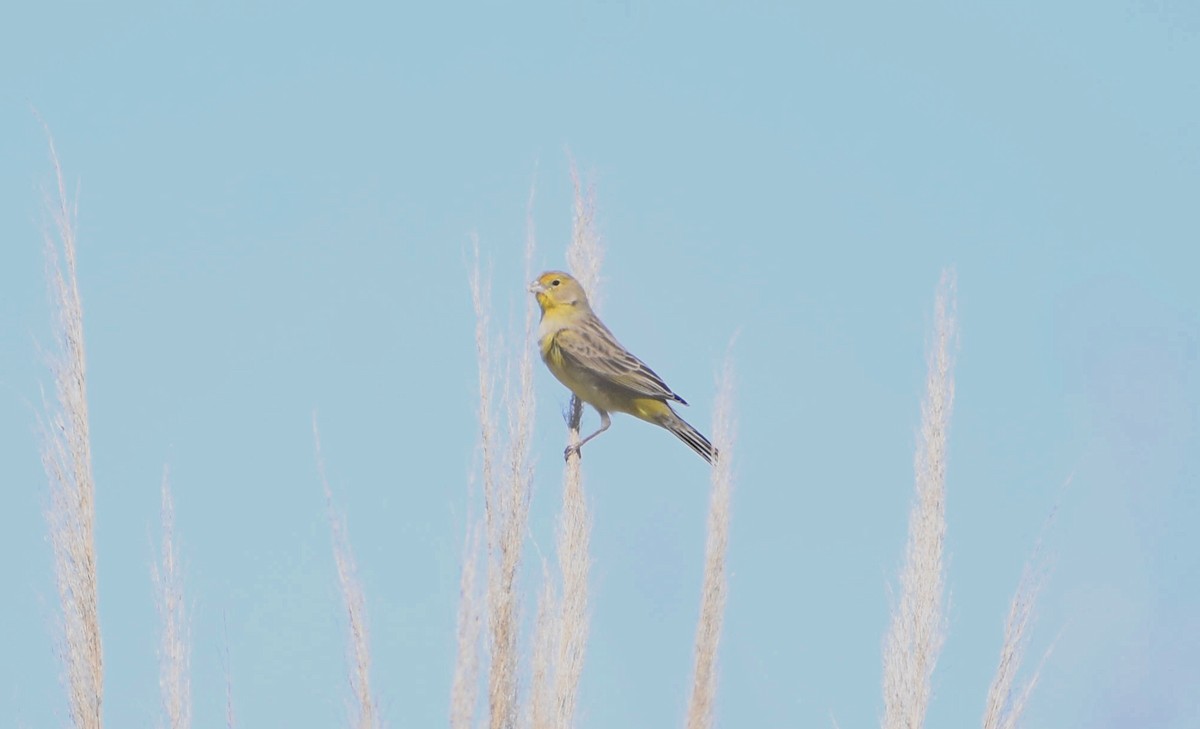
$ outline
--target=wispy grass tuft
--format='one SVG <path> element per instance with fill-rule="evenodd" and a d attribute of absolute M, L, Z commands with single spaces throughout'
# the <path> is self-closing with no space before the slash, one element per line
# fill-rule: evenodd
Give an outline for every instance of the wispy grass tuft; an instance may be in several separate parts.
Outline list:
<path fill-rule="evenodd" d="M 188 729 L 191 725 L 192 700 L 190 678 L 191 634 L 185 603 L 182 575 L 176 543 L 174 508 L 168 473 L 164 468 L 161 490 L 161 511 L 162 533 L 159 562 L 152 571 L 156 589 L 157 605 L 160 623 L 159 672 L 160 693 L 167 727 L 171 729 Z"/>
<path fill-rule="evenodd" d="M 989 690 L 982 724 L 985 729 L 1015 729 L 1019 726 L 1027 701 L 1036 685 L 1040 671 L 1040 664 L 1026 683 L 1020 688 L 1016 688 L 1016 677 L 1021 665 L 1028 642 L 1028 631 L 1030 627 L 1037 596 L 1040 590 L 1040 579 L 1027 566 L 1010 605 L 1005 625 L 1004 638 L 998 666 Z"/>
<path fill-rule="evenodd" d="M 554 657 L 554 688 L 555 726 L 562 728 L 573 726 L 588 637 L 589 622 L 588 605 L 589 596 L 588 581 L 591 563 L 589 553 L 591 522 L 584 490 L 580 451 L 576 449 L 566 462 L 561 510 L 558 522 L 557 551 L 560 570 L 560 595 L 557 601 L 556 646 Z M 571 171 L 574 189 L 574 210 L 571 241 L 566 257 L 572 273 L 588 292 L 594 307 L 601 298 L 600 271 L 605 251 L 597 227 L 594 189 L 583 180 L 572 162 Z M 568 445 L 578 446 L 583 404 L 577 396 L 572 396 L 568 412 Z"/>
<path fill-rule="evenodd" d="M 457 620 L 457 650 L 451 689 L 450 712 L 450 729 L 474 729 L 478 694 L 477 687 L 480 666 L 479 643 L 484 618 L 482 605 L 478 595 L 477 566 L 481 556 L 481 530 L 470 519 L 463 550 L 463 565 L 460 577 L 459 604 Z"/>
<path fill-rule="evenodd" d="M 493 344 L 490 332 L 490 287 L 480 270 L 478 241 L 476 239 L 471 291 L 476 318 L 476 344 L 479 367 L 479 409 L 481 465 L 484 500 L 484 532 L 488 555 L 484 603 L 487 619 L 489 656 L 488 673 L 488 701 L 489 725 L 494 729 L 514 727 L 520 715 L 518 670 L 519 666 L 519 612 L 518 575 L 527 523 L 533 473 L 530 456 L 535 401 L 532 384 L 532 357 L 526 352 L 518 360 L 517 382 L 513 384 L 505 377 L 500 403 L 506 415 L 506 428 L 502 431 L 496 419 L 496 377 L 492 357 Z M 531 264 L 533 241 L 531 232 L 527 245 L 527 269 Z M 529 334 L 533 327 L 533 315 L 527 311 L 525 327 Z M 500 432 L 509 433 L 507 443 L 501 441 Z"/>
<path fill-rule="evenodd" d="M 514 726 L 518 713 L 517 572 L 520 563 L 521 537 L 527 518 L 529 495 L 533 481 L 528 449 L 532 434 L 534 400 L 531 362 L 521 360 L 516 405 L 507 413 L 508 431 L 515 434 L 508 452 L 507 469 L 502 455 L 501 432 L 495 417 L 495 378 L 490 311 L 490 279 L 480 271 L 479 239 L 473 238 L 474 263 L 470 286 L 476 321 L 475 337 L 479 382 L 480 457 L 486 517 L 481 527 L 469 515 L 460 580 L 460 600 L 457 621 L 457 649 L 450 704 L 450 724 L 453 729 L 471 729 L 475 724 L 478 676 L 480 669 L 479 641 L 486 616 L 488 632 L 488 707 L 490 727 Z M 526 278 L 531 277 L 530 269 L 535 242 L 532 213 L 535 189 L 531 187 L 527 211 Z M 485 540 L 488 554 L 483 597 L 479 593 L 477 570 Z M 511 390 L 506 379 L 503 405 L 512 405 Z M 526 312 L 525 330 L 533 328 L 532 312 Z"/>
<path fill-rule="evenodd" d="M 596 197 L 594 184 L 584 179 L 573 160 L 569 163 L 573 187 L 573 211 L 572 240 L 566 255 L 571 274 L 581 283 L 593 308 L 599 310 L 598 304 L 602 301 L 601 280 L 601 270 L 604 258 L 604 248 L 598 227 Z"/>
<path fill-rule="evenodd" d="M 1042 554 L 1042 539 L 1039 538 L 1033 553 L 1023 570 L 1016 592 L 1011 601 L 1005 623 L 1004 637 L 998 665 L 989 689 L 982 725 L 984 729 L 1017 729 L 1021 724 L 1021 720 L 1028 701 L 1039 679 L 1041 668 L 1050 652 L 1046 652 L 1026 682 L 1018 688 L 1016 679 L 1026 652 L 1037 599 L 1046 578 L 1046 568 Z M 1052 512 L 1043 533 L 1055 517 Z"/>
<path fill-rule="evenodd" d="M 711 473 L 711 488 L 704 573 L 700 611 L 696 634 L 692 692 L 687 719 L 687 729 L 710 729 L 714 722 L 714 709 L 717 690 L 717 657 L 723 622 L 727 583 L 725 565 L 729 538 L 730 506 L 733 483 L 732 467 L 736 425 L 734 421 L 732 364 L 728 355 L 719 380 L 713 419 L 713 443 L 717 454 Z"/>
<path fill-rule="evenodd" d="M 43 429 L 42 458 L 49 483 L 48 525 L 54 556 L 57 589 L 62 613 L 59 651 L 64 667 L 71 723 L 77 729 L 99 729 L 102 725 L 103 679 L 103 654 L 98 609 L 97 559 L 95 547 L 95 486 L 92 470 L 82 303 L 77 278 L 76 235 L 77 208 L 68 198 L 61 166 L 51 134 L 46 130 L 57 187 L 57 200 L 46 200 L 54 222 L 54 232 L 45 236 L 45 252 L 53 302 L 57 313 L 55 330 L 59 351 L 50 356 L 55 385 L 56 403 L 49 410 Z"/>
<path fill-rule="evenodd" d="M 901 595 L 898 606 L 893 609 L 891 625 L 885 641 L 883 687 L 885 710 L 882 724 L 885 729 L 916 729 L 924 725 L 931 692 L 931 677 L 944 640 L 944 594 L 945 482 L 948 428 L 954 400 L 953 355 L 957 342 L 955 314 L 955 276 L 948 268 L 943 272 L 935 300 L 934 341 L 930 354 L 926 396 L 922 404 L 922 429 L 915 459 L 916 499 L 910 515 L 905 561 L 900 574 Z"/>
<path fill-rule="evenodd" d="M 576 451 L 565 465 L 563 501 L 558 523 L 557 551 L 560 565 L 561 595 L 557 601 L 556 648 L 554 655 L 554 726 L 564 728 L 573 726 L 579 685 L 581 678 L 589 629 L 588 600 L 588 577 L 590 569 L 589 545 L 591 524 L 584 492 L 580 456 Z M 578 442 L 577 430 L 571 442 Z"/>
<path fill-rule="evenodd" d="M 225 723 L 227 729 L 235 729 L 236 723 L 233 695 L 232 669 L 228 633 L 228 624 L 227 617 L 223 612 L 222 619 L 222 665 L 225 690 Z"/>
<path fill-rule="evenodd" d="M 381 725 L 377 701 L 372 691 L 370 679 L 371 659 L 365 595 L 361 581 L 358 577 L 356 563 L 346 530 L 345 520 L 336 510 L 323 459 L 317 416 L 313 414 L 313 438 L 319 476 L 322 484 L 332 535 L 333 551 L 347 622 L 348 635 L 347 648 L 351 692 L 349 725 L 358 729 L 378 729 Z"/>
<path fill-rule="evenodd" d="M 542 560 L 542 589 L 538 599 L 537 615 L 535 619 L 531 666 L 531 694 L 528 719 L 525 725 L 534 729 L 550 729 L 556 726 L 557 714 L 554 701 L 554 674 L 558 637 L 557 625 L 560 612 L 558 593 L 548 563 Z"/>

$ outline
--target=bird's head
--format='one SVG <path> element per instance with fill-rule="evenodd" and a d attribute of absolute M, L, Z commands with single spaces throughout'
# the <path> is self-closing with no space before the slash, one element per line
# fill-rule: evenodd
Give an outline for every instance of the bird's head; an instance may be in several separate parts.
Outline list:
<path fill-rule="evenodd" d="M 577 280 L 565 272 L 557 271 L 550 271 L 542 274 L 530 284 L 529 291 L 535 294 L 538 303 L 543 313 L 562 307 L 579 307 L 586 310 L 589 306 L 588 301 L 583 288 Z"/>

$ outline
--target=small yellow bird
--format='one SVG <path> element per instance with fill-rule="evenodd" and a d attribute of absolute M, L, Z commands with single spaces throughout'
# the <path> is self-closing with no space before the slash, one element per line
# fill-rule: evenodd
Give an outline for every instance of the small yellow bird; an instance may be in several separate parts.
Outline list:
<path fill-rule="evenodd" d="M 541 274 L 529 287 L 542 310 L 538 336 L 541 357 L 553 375 L 583 401 L 596 408 L 602 423 L 598 430 L 565 451 L 566 458 L 611 426 L 609 412 L 623 412 L 660 426 L 674 434 L 711 464 L 716 454 L 709 440 L 675 413 L 669 402 L 688 403 L 672 391 L 659 376 L 622 346 L 591 309 L 582 286 L 569 274 L 557 270 Z"/>

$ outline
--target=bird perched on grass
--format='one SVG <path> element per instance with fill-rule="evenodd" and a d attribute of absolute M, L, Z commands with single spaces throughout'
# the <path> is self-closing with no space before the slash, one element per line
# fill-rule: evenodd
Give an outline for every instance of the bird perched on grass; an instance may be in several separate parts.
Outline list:
<path fill-rule="evenodd" d="M 601 428 L 565 451 L 565 458 L 577 453 L 582 446 L 610 427 L 610 412 L 623 412 L 663 427 L 675 435 L 711 464 L 716 454 L 709 440 L 672 410 L 670 402 L 688 403 L 670 389 L 661 378 L 640 360 L 625 349 L 592 310 L 581 284 L 566 272 L 550 271 L 539 276 L 529 287 L 542 310 L 538 336 L 541 357 L 553 375 L 577 396 L 597 410 L 601 419 Z"/>

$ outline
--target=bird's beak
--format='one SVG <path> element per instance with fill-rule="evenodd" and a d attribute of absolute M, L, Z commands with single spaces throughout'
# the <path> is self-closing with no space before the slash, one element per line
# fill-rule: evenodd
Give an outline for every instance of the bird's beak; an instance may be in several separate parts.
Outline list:
<path fill-rule="evenodd" d="M 543 293 L 547 290 L 545 286 L 539 281 L 535 279 L 528 287 L 528 291 L 532 293 L 537 294 Z"/>

